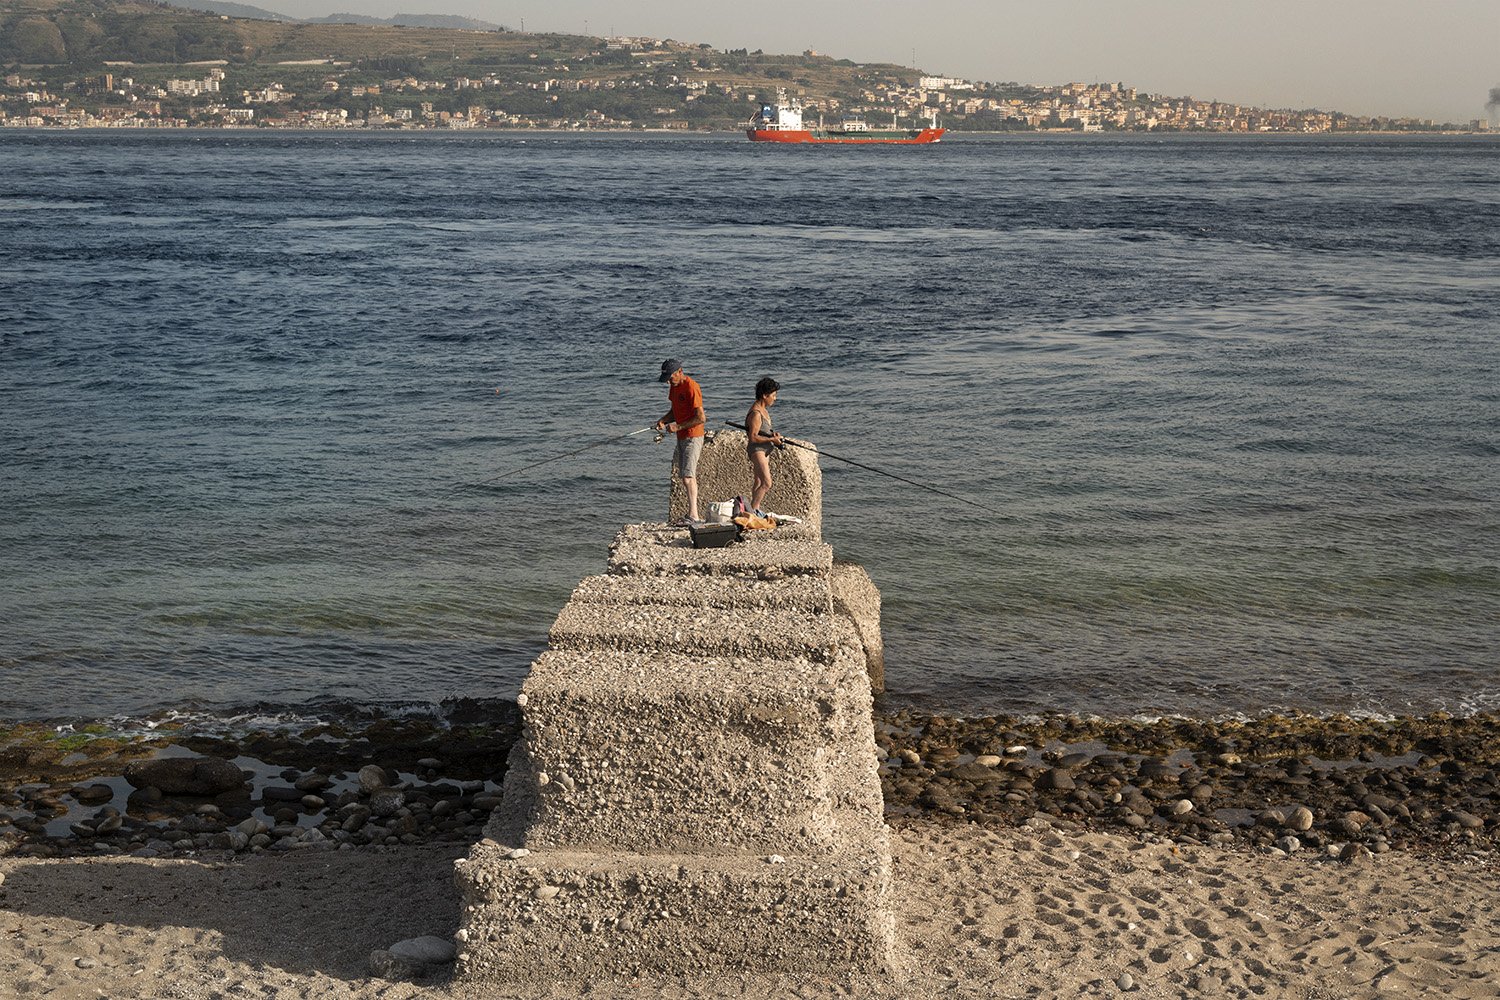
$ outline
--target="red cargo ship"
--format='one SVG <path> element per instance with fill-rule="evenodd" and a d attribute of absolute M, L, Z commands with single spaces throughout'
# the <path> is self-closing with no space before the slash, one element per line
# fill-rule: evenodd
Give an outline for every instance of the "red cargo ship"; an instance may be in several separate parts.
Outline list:
<path fill-rule="evenodd" d="M 900 128 L 894 119 L 889 129 L 872 128 L 861 118 L 845 118 L 838 127 L 824 128 L 820 122 L 817 128 L 808 128 L 803 124 L 800 100 L 787 98 L 784 90 L 779 90 L 776 104 L 763 104 L 756 116 L 746 124 L 746 135 L 751 141 L 793 143 L 841 143 L 927 144 L 939 141 L 946 130 L 937 126 L 935 111 L 928 127 L 916 129 Z"/>

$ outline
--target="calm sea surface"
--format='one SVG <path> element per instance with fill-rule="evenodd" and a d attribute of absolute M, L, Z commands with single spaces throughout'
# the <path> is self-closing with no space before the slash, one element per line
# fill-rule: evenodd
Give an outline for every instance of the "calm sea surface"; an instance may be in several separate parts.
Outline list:
<path fill-rule="evenodd" d="M 864 563 L 883 592 L 891 701 L 951 711 L 1218 714 L 1286 709 L 1385 712 L 1500 709 L 1500 141 L 1490 138 L 962 138 L 924 149 L 783 148 L 726 137 L 6 133 L 0 155 L 0 718 L 83 718 L 171 711 L 315 710 L 326 703 L 385 706 L 512 694 L 577 578 L 600 570 L 619 525 L 664 515 L 668 448 L 642 436 L 481 489 L 463 485 L 652 421 L 666 408 L 655 374 L 664 355 L 680 356 L 703 385 L 711 422 L 741 418 L 762 374 L 783 381 L 776 425 L 836 452 L 982 501 L 985 512 L 825 461 L 825 532 L 841 556 Z"/>

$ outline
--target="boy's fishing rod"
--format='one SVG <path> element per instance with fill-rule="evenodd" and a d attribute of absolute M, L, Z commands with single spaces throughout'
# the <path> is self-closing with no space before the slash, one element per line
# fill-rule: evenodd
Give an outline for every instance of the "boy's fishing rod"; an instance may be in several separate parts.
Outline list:
<path fill-rule="evenodd" d="M 975 501 L 877 468 L 866 464 L 788 439 L 784 438 L 784 444 L 778 447 L 783 448 L 787 445 L 804 449 L 825 457 L 832 459 L 915 486 L 922 489 L 983 509 L 990 509 Z M 727 420 L 726 425 L 748 432 L 748 428 L 742 424 Z"/>
<path fill-rule="evenodd" d="M 596 441 L 582 447 L 516 468 L 479 482 L 460 484 L 458 488 L 483 486 L 518 474 L 552 462 L 577 455 L 595 448 L 641 434 L 657 430 L 653 425 Z"/>

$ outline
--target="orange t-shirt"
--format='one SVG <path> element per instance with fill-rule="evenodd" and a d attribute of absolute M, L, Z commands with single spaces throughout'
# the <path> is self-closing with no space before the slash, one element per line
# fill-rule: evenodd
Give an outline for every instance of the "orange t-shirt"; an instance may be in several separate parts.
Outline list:
<path fill-rule="evenodd" d="M 669 388 L 669 399 L 671 406 L 673 421 L 679 425 L 695 418 L 697 409 L 704 405 L 699 384 L 690 377 L 684 375 L 682 381 L 677 385 Z M 706 418 L 704 423 L 685 430 L 680 429 L 676 432 L 678 439 L 705 436 Z"/>

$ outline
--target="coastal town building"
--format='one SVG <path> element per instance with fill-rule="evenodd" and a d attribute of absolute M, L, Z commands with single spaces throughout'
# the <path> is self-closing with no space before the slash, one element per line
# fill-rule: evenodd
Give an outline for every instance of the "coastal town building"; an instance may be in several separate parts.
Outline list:
<path fill-rule="evenodd" d="M 693 46 L 688 57 L 678 43 L 621 36 L 607 40 L 588 59 L 606 56 L 629 65 L 593 65 L 610 71 L 577 74 L 573 61 L 535 59 L 537 72 L 525 75 L 496 71 L 456 73 L 445 81 L 409 75 L 373 75 L 357 65 L 328 59 L 279 63 L 287 78 L 270 81 L 243 68 L 199 63 L 174 67 L 204 72 L 153 75 L 138 66 L 129 78 L 115 73 L 125 63 L 69 79 L 41 80 L 33 73 L 7 72 L 0 87 L 0 122 L 11 127 L 177 127 L 194 126 L 448 128 L 462 127 L 617 129 L 644 128 L 736 129 L 766 91 L 765 78 L 735 79 L 733 56 Z M 806 111 L 812 115 L 921 119 L 937 114 L 949 132 L 974 131 L 1145 131 L 1306 134 L 1378 131 L 1482 130 L 1490 124 L 1483 118 L 1460 124 L 1436 123 L 1429 119 L 1357 116 L 1317 109 L 1272 109 L 1140 92 L 1120 81 L 1036 86 L 929 75 L 881 78 L 867 72 L 851 93 L 819 91 L 810 79 L 792 81 Z M 239 107 L 230 106 L 220 95 L 235 83 Z"/>

